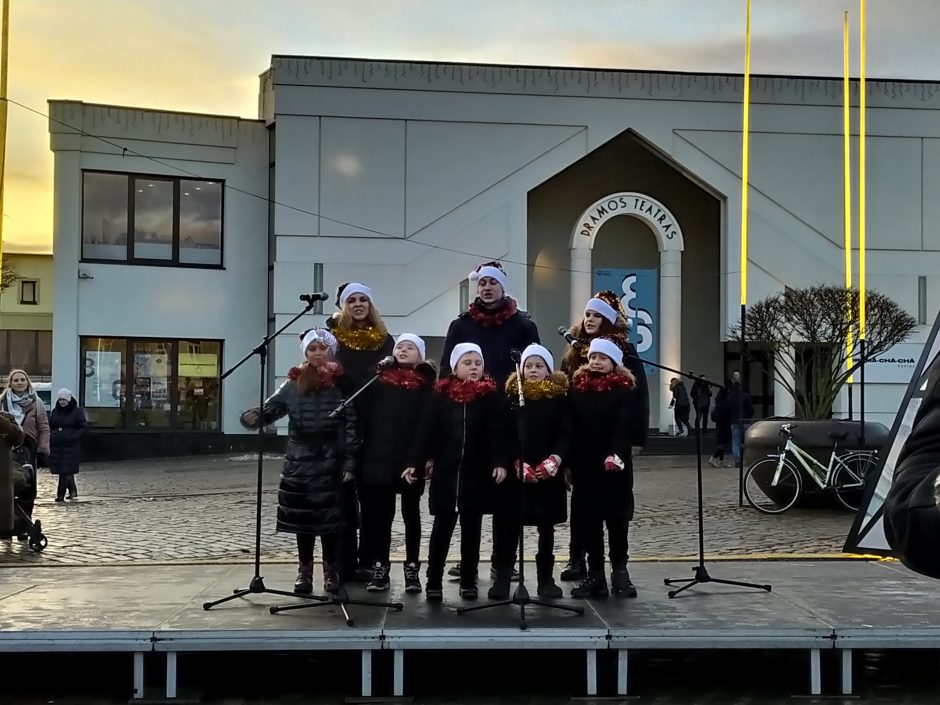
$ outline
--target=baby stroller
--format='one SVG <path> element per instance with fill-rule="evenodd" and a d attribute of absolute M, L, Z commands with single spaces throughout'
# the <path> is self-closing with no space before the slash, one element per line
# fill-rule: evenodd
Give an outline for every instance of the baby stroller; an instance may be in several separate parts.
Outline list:
<path fill-rule="evenodd" d="M 45 549 L 48 543 L 47 538 L 43 533 L 41 521 L 32 519 L 32 515 L 37 493 L 37 474 L 34 466 L 35 454 L 31 448 L 31 444 L 28 439 L 24 444 L 14 449 L 12 453 L 14 465 L 14 535 L 21 541 L 26 541 L 30 549 L 36 552 L 40 552 Z"/>

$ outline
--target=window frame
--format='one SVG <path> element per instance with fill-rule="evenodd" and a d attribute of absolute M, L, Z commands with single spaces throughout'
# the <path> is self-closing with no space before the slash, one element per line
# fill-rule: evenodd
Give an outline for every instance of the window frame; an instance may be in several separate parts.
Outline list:
<path fill-rule="evenodd" d="M 49 346 L 50 352 L 52 347 L 52 330 L 19 329 L 1 329 L 3 336 L 0 340 L 0 364 L 6 364 L 11 370 L 14 366 L 26 368 L 33 377 L 52 377 L 52 362 L 50 357 L 46 366 L 41 359 L 40 352 L 41 347 L 40 336 L 49 335 Z M 12 335 L 19 333 L 33 333 L 33 359 L 21 364 L 11 359 Z"/>
<path fill-rule="evenodd" d="M 81 248 L 80 263 L 181 268 L 220 270 L 225 269 L 225 201 L 226 183 L 224 179 L 200 177 L 117 171 L 98 169 L 81 169 Z M 105 174 L 123 176 L 127 179 L 127 256 L 123 259 L 91 258 L 85 256 L 85 243 L 84 234 L 85 174 Z M 184 180 L 220 184 L 220 243 L 218 264 L 208 264 L 185 262 L 180 262 L 180 242 L 181 184 Z M 171 182 L 173 191 L 171 259 L 152 259 L 138 258 L 134 256 L 136 231 L 135 222 L 135 180 L 145 181 L 149 179 Z"/>
<path fill-rule="evenodd" d="M 224 391 L 221 377 L 224 357 L 224 340 L 207 338 L 164 338 L 148 336 L 123 336 L 103 334 L 79 336 L 79 370 L 84 370 L 84 341 L 101 338 L 124 341 L 125 345 L 124 358 L 122 362 L 124 397 L 123 404 L 118 407 L 123 416 L 123 426 L 105 426 L 89 425 L 95 432 L 110 433 L 179 433 L 218 434 L 223 433 L 223 407 Z M 181 345 L 187 343 L 218 343 L 218 410 L 217 429 L 181 428 L 179 424 L 179 357 Z M 169 414 L 169 424 L 165 426 L 149 426 L 141 427 L 132 425 L 134 396 L 134 388 L 136 384 L 133 361 L 137 343 L 169 343 L 171 365 L 168 383 L 170 405 Z M 84 405 L 86 387 L 86 376 L 82 374 L 79 381 L 78 398 Z"/>
<path fill-rule="evenodd" d="M 18 303 L 21 305 L 39 305 L 39 280 L 33 279 L 21 279 L 19 281 L 19 292 Z M 24 286 L 30 283 L 33 287 L 33 300 L 29 301 L 25 300 L 24 293 Z"/>

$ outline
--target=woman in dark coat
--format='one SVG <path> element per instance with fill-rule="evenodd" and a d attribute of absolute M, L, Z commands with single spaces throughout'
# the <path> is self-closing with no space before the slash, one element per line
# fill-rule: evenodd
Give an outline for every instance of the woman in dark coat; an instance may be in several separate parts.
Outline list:
<path fill-rule="evenodd" d="M 479 346 L 469 343 L 455 345 L 450 362 L 456 373 L 437 383 L 434 394 L 425 409 L 403 478 L 410 484 L 418 480 L 429 459 L 433 459 L 433 471 L 430 479 L 429 508 L 434 520 L 430 539 L 426 591 L 427 600 L 441 601 L 443 571 L 455 525 L 459 517 L 461 529 L 461 549 L 460 595 L 465 599 L 476 599 L 482 515 L 497 512 L 494 522 L 494 550 L 499 564 L 512 563 L 513 526 L 498 509 L 506 505 L 509 495 L 499 487 L 506 481 L 509 450 L 505 403 L 493 380 L 483 373 L 484 365 Z"/>
<path fill-rule="evenodd" d="M 645 368 L 638 358 L 636 348 L 628 339 L 629 327 L 620 299 L 614 291 L 605 290 L 597 293 L 587 302 L 581 320 L 570 327 L 570 333 L 581 342 L 580 346 L 568 346 L 562 360 L 561 369 L 570 379 L 587 363 L 590 341 L 601 336 L 615 342 L 624 355 L 623 365 L 632 375 L 635 381 L 635 396 L 638 417 L 635 424 L 629 429 L 631 446 L 638 452 L 646 446 L 650 412 L 649 391 Z M 561 574 L 561 579 L 567 581 L 583 580 L 587 575 L 584 546 L 580 539 L 578 522 L 572 519 L 570 530 L 570 551 L 568 564 Z"/>
<path fill-rule="evenodd" d="M 352 482 L 355 458 L 361 442 L 357 433 L 355 409 L 350 404 L 334 419 L 330 415 L 348 395 L 349 386 L 341 367 L 334 359 L 336 340 L 327 330 L 313 329 L 303 333 L 301 345 L 305 358 L 304 363 L 291 369 L 285 382 L 265 403 L 262 409 L 249 409 L 242 414 L 241 422 L 246 428 L 255 429 L 261 424 L 268 425 L 285 416 L 289 419 L 287 449 L 278 492 L 277 531 L 297 535 L 299 568 L 293 591 L 304 594 L 312 592 L 313 551 L 316 536 L 320 535 L 323 553 L 325 590 L 337 593 L 342 585 L 342 576 L 337 562 L 339 537 L 345 523 L 341 494 L 344 483 Z"/>
<path fill-rule="evenodd" d="M 570 395 L 572 414 L 572 519 L 579 523 L 588 558 L 588 575 L 571 594 L 578 598 L 607 596 L 608 587 L 604 571 L 604 524 L 608 532 L 612 590 L 618 594 L 635 598 L 636 590 L 627 571 L 629 522 L 633 519 L 634 506 L 631 434 L 623 431 L 633 428 L 641 417 L 632 374 L 622 366 L 622 353 L 616 341 L 596 337 L 591 343 L 588 363 L 575 374 Z"/>
<path fill-rule="evenodd" d="M 570 437 L 570 413 L 567 400 L 568 378 L 562 372 L 553 372 L 553 357 L 547 349 L 540 345 L 531 345 L 523 351 L 521 361 L 523 376 L 522 391 L 525 403 L 523 414 L 524 439 L 522 445 L 524 466 L 520 469 L 515 461 L 516 471 L 524 480 L 523 491 L 524 525 L 537 527 L 539 536 L 536 563 L 538 582 L 538 595 L 547 598 L 560 598 L 563 591 L 554 583 L 554 526 L 567 521 L 567 494 L 561 465 L 569 457 Z M 511 407 L 517 416 L 520 412 L 519 399 L 519 381 L 515 372 L 506 383 L 506 393 Z M 517 423 L 516 443 L 519 444 Z M 518 458 L 518 444 L 514 452 Z"/>
<path fill-rule="evenodd" d="M 337 341 L 336 359 L 353 386 L 353 393 L 377 374 L 376 366 L 379 361 L 393 353 L 394 341 L 374 304 L 373 293 L 370 287 L 358 282 L 350 282 L 338 286 L 335 304 L 339 310 L 325 323 Z M 357 532 L 360 521 L 360 509 L 356 481 L 344 484 L 343 505 L 347 520 L 342 539 L 341 562 L 345 581 L 366 582 L 372 577 L 368 557 L 360 555 Z M 374 403 L 375 384 L 356 397 L 355 404 L 361 438 L 367 439 L 371 430 L 370 415 Z M 357 458 L 357 476 L 359 462 Z"/>
<path fill-rule="evenodd" d="M 419 575 L 421 532 L 420 500 L 424 487 L 424 481 L 408 484 L 401 479 L 407 463 L 407 456 L 418 428 L 422 413 L 433 392 L 436 370 L 424 360 L 426 352 L 425 342 L 416 335 L 406 333 L 399 336 L 394 349 L 396 366 L 382 371 L 375 387 L 371 413 L 372 423 L 370 432 L 365 439 L 358 482 L 362 508 L 361 551 L 373 567 L 372 579 L 367 589 L 371 591 L 389 590 L 390 550 L 392 525 L 396 507 L 396 494 L 401 495 L 401 511 L 405 527 L 406 560 L 403 566 L 406 592 L 421 592 Z"/>
<path fill-rule="evenodd" d="M 718 391 L 711 414 L 712 419 L 715 423 L 715 449 L 708 462 L 714 467 L 720 467 L 724 462 L 724 453 L 731 450 L 732 434 L 731 410 L 729 404 L 729 389 L 726 385 Z"/>
<path fill-rule="evenodd" d="M 76 400 L 68 389 L 63 388 L 58 391 L 56 404 L 51 413 L 50 424 L 51 429 L 49 466 L 52 473 L 58 475 L 58 486 L 55 502 L 65 501 L 67 491 L 69 500 L 76 500 L 78 496 L 74 475 L 78 474 L 81 458 L 81 439 L 86 429 L 86 419 L 82 409 L 78 407 Z"/>

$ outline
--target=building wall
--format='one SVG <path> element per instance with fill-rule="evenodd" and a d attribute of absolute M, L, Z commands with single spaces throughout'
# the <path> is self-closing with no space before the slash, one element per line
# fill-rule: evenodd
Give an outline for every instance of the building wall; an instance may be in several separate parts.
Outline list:
<path fill-rule="evenodd" d="M 53 362 L 57 384 L 78 390 L 80 369 L 79 338 L 86 336 L 222 339 L 224 369 L 251 350 L 265 334 L 268 308 L 265 292 L 267 273 L 267 227 L 268 131 L 261 122 L 222 117 L 151 111 L 84 104 L 70 101 L 51 102 L 51 144 L 55 157 L 54 238 L 56 294 L 54 303 L 55 331 Z M 223 267 L 219 269 L 183 268 L 81 262 L 82 232 L 82 171 L 87 169 L 179 176 L 195 174 L 203 178 L 225 180 L 223 227 Z M 224 383 L 222 429 L 232 434 L 241 431 L 237 418 L 240 410 L 258 404 L 257 364 L 250 362 Z M 105 138 L 107 142 L 81 134 L 65 125 Z M 132 151 L 124 156 L 118 144 Z"/>
<path fill-rule="evenodd" d="M 14 269 L 21 278 L 0 294 L 0 372 L 0 376 L 5 375 L 12 367 L 24 366 L 33 378 L 42 380 L 49 376 L 45 372 L 51 369 L 51 347 L 48 340 L 53 329 L 53 303 L 55 286 L 52 254 L 4 253 L 3 262 Z M 21 304 L 23 280 L 36 282 L 36 304 Z M 32 336 L 33 344 L 23 345 L 21 331 L 35 331 L 49 334 L 44 337 Z M 36 361 L 31 363 L 21 358 L 28 347 Z M 10 335 L 17 336 L 18 340 L 12 347 L 8 339 Z"/>

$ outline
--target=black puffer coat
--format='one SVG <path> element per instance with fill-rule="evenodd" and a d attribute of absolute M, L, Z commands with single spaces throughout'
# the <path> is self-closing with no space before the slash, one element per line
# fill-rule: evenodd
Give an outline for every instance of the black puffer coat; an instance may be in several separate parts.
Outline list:
<path fill-rule="evenodd" d="M 628 520 L 632 520 L 634 508 L 632 459 L 631 455 L 630 430 L 636 426 L 642 414 L 641 406 L 636 399 L 635 387 L 619 372 L 603 375 L 580 371 L 575 376 L 569 395 L 572 413 L 572 427 L 573 449 L 570 460 L 573 487 L 572 515 L 588 511 L 596 516 L 613 517 L 623 516 Z M 623 471 L 609 472 L 604 469 L 605 459 L 615 453 L 625 464 Z M 585 390 L 580 379 L 584 374 L 586 381 L 608 389 L 605 390 Z"/>
<path fill-rule="evenodd" d="M 420 477 L 428 460 L 433 459 L 433 473 L 430 481 L 429 506 L 431 514 L 460 512 L 488 514 L 501 509 L 503 502 L 511 501 L 512 495 L 508 480 L 499 487 L 491 475 L 495 466 L 510 470 L 509 433 L 505 400 L 490 379 L 486 393 L 470 401 L 462 401 L 458 390 L 474 383 L 462 383 L 450 376 L 436 385 L 435 393 L 426 405 L 415 441 L 409 454 L 408 466 L 416 468 Z"/>
<path fill-rule="evenodd" d="M 370 433 L 365 439 L 358 479 L 361 484 L 375 487 L 394 488 L 399 492 L 423 492 L 424 480 L 409 485 L 401 480 L 402 473 L 407 466 L 408 454 L 418 430 L 423 411 L 432 395 L 436 373 L 432 366 L 426 363 L 420 363 L 415 370 L 393 368 L 383 373 L 375 384 L 371 414 L 372 424 Z"/>
<path fill-rule="evenodd" d="M 263 423 L 267 425 L 285 416 L 289 417 L 288 440 L 278 495 L 277 528 L 279 532 L 323 535 L 339 532 L 344 526 L 341 498 L 343 472 L 353 472 L 354 458 L 360 446 L 354 405 L 348 406 L 338 418 L 332 419 L 328 416 L 344 399 L 349 388 L 348 380 L 337 376 L 326 386 L 304 395 L 300 393 L 296 379 L 289 378 L 264 404 Z M 296 377 L 293 369 L 290 377 Z"/>
<path fill-rule="evenodd" d="M 523 350 L 530 344 L 540 342 L 537 327 L 526 312 L 516 310 L 516 302 L 507 296 L 500 305 L 492 309 L 484 309 L 478 299 L 470 308 L 483 320 L 491 321 L 494 325 L 484 325 L 476 320 L 470 311 L 461 314 L 451 323 L 447 332 L 441 359 L 440 379 L 444 379 L 452 373 L 449 360 L 452 350 L 459 343 L 469 342 L 479 345 L 482 350 L 486 372 L 496 383 L 500 391 L 515 367 L 510 356 L 511 349 Z M 506 318 L 509 310 L 515 311 Z"/>
<path fill-rule="evenodd" d="M 571 424 L 569 402 L 566 396 L 568 385 L 567 377 L 562 372 L 556 372 L 549 378 L 553 385 L 552 396 L 541 398 L 526 398 L 524 412 L 524 460 L 533 468 L 553 454 L 559 456 L 564 464 L 569 459 L 571 444 Z M 524 485 L 524 523 L 528 526 L 537 526 L 543 524 L 561 524 L 567 520 L 567 492 L 565 487 L 563 470 L 559 469 L 555 477 Z M 506 383 L 506 392 L 514 418 L 514 438 L 518 444 L 518 388 L 514 373 Z M 518 445 L 513 448 L 514 463 L 518 453 Z"/>
<path fill-rule="evenodd" d="M 51 412 L 50 425 L 51 434 L 50 439 L 50 454 L 48 462 L 52 474 L 78 474 L 81 458 L 81 439 L 85 432 L 86 426 L 86 419 L 82 409 L 78 407 L 77 402 L 73 396 L 68 405 L 63 407 L 56 403 Z"/>

